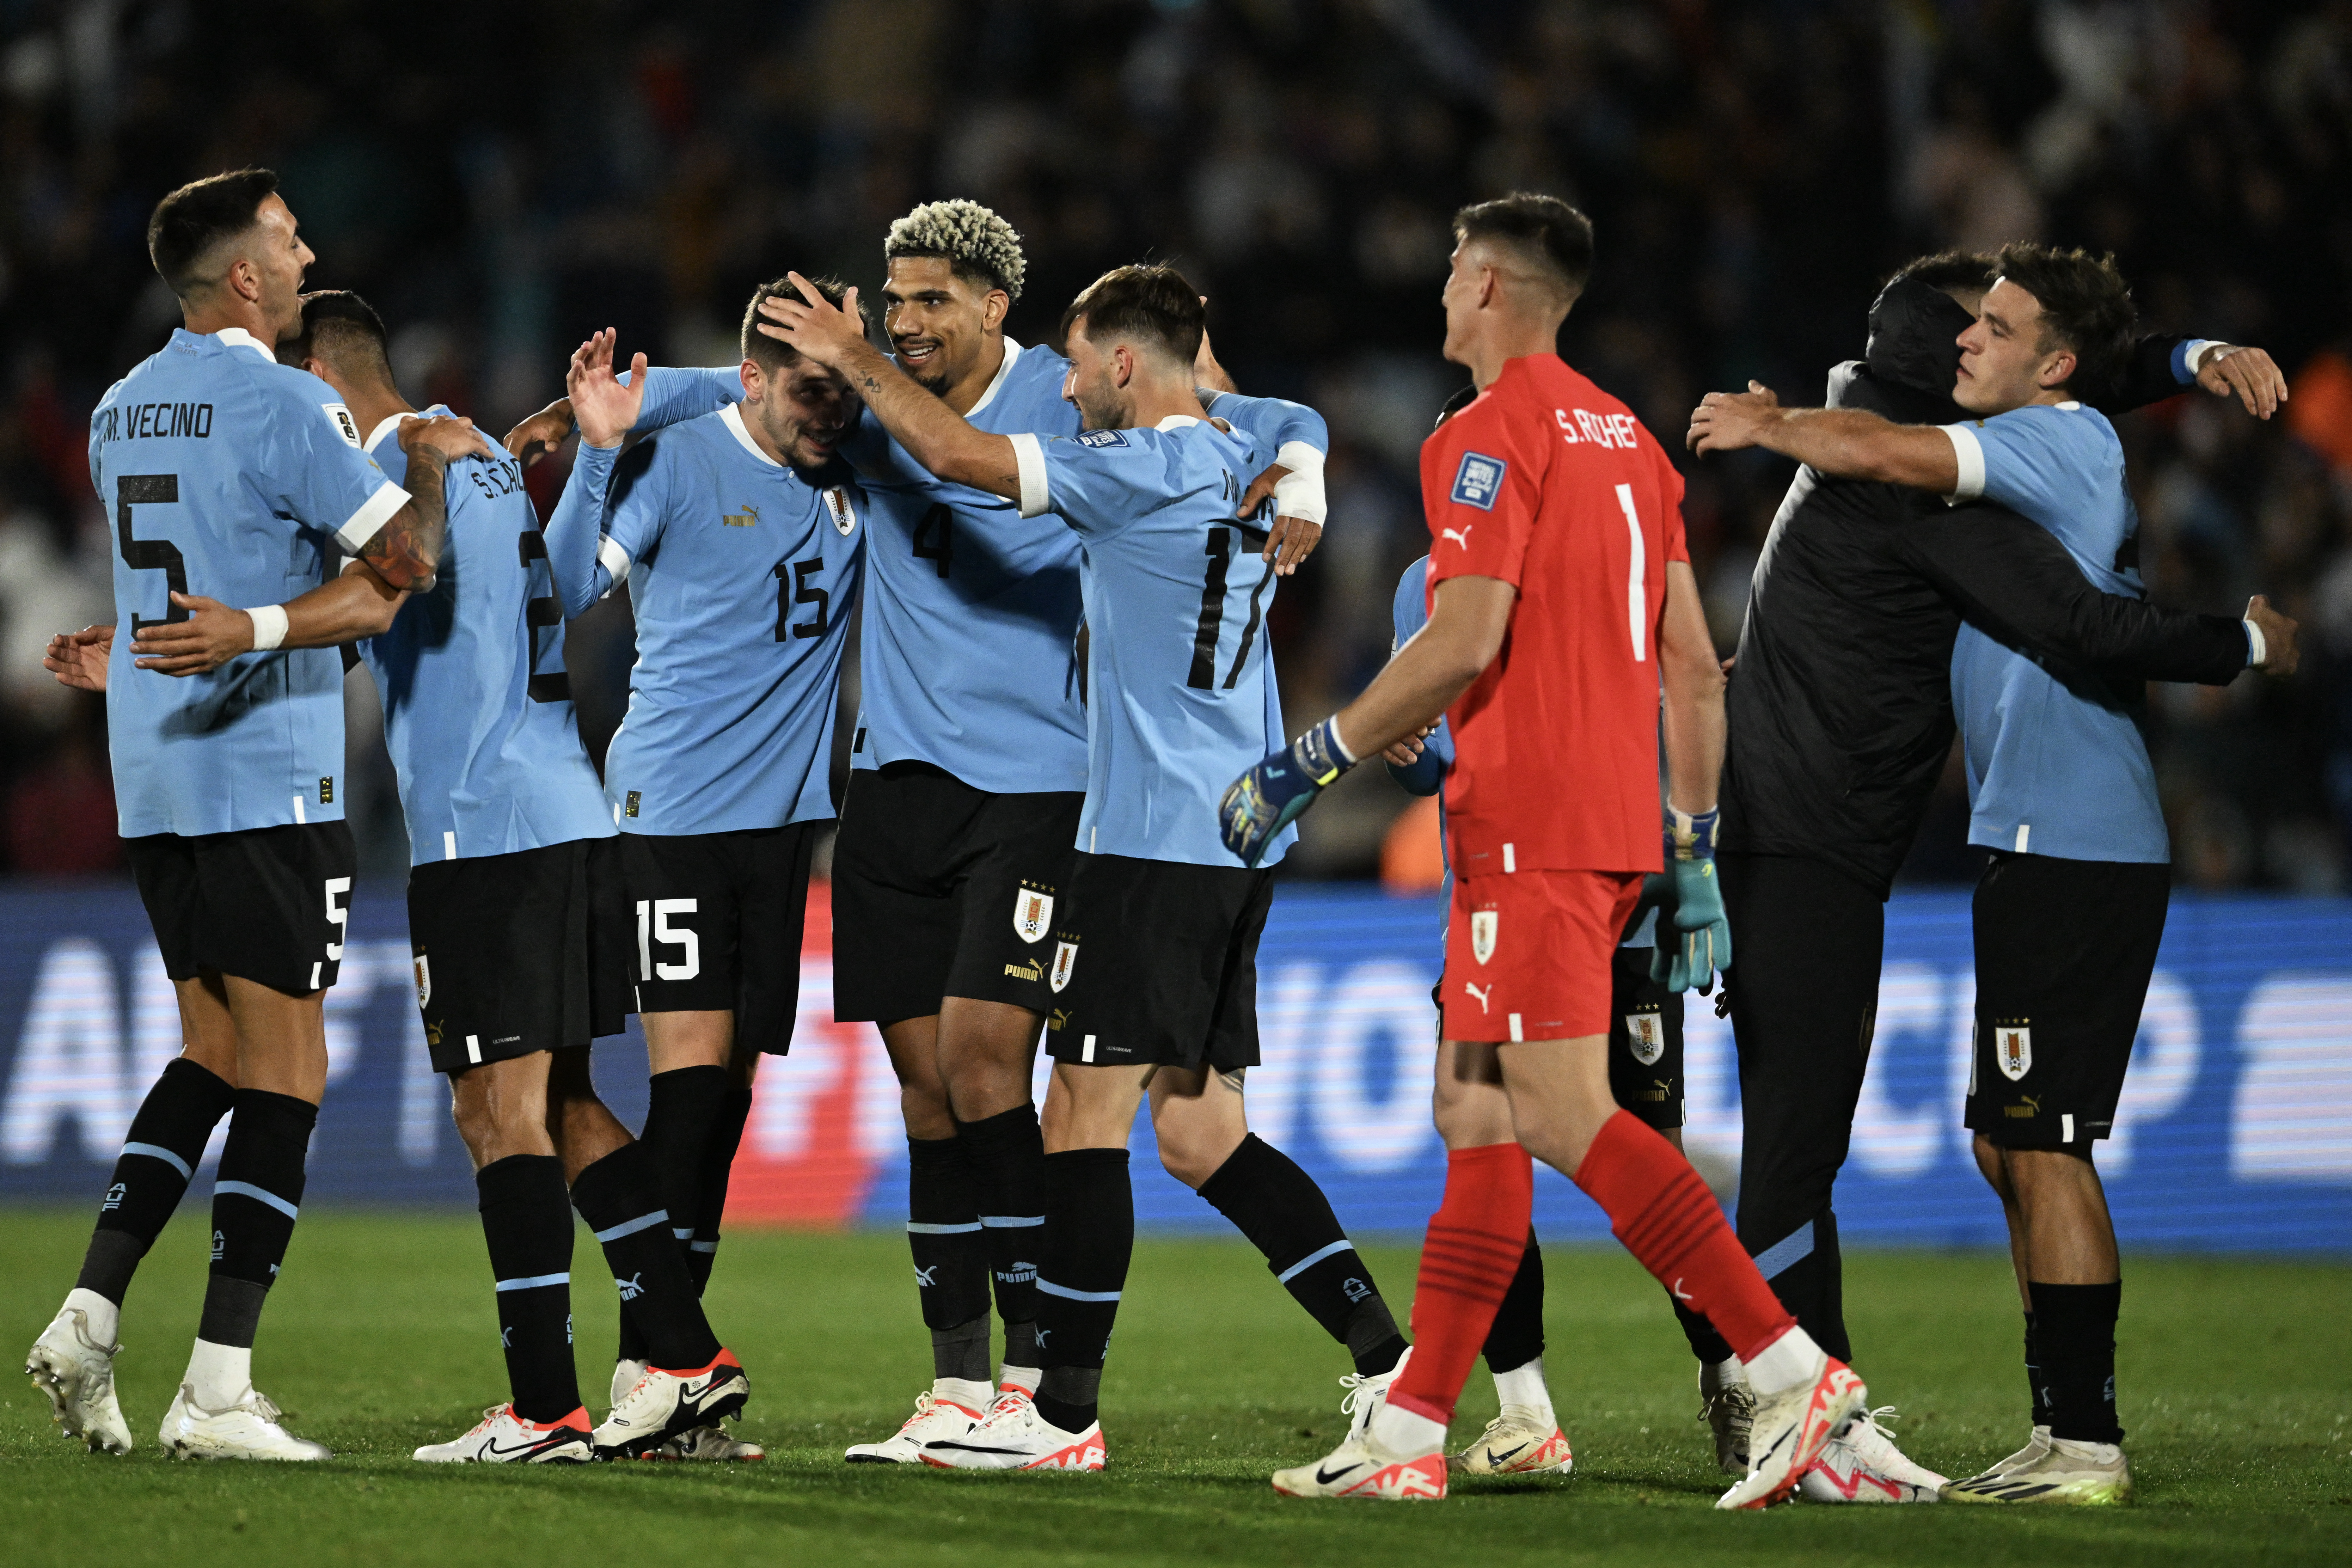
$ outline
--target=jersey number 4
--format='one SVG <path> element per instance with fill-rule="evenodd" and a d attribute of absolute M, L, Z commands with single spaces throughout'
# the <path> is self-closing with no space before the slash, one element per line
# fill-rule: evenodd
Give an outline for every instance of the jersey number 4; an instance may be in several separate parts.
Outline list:
<path fill-rule="evenodd" d="M 165 573 L 169 592 L 185 595 L 188 587 L 183 552 L 168 541 L 134 539 L 132 508 L 144 504 L 174 504 L 179 500 L 177 475 L 122 475 L 118 481 L 116 518 L 120 552 L 126 565 L 132 571 L 160 570 Z M 145 626 L 182 622 L 190 618 L 187 608 L 167 602 L 167 615 L 156 620 L 131 616 L 133 636 Z"/>

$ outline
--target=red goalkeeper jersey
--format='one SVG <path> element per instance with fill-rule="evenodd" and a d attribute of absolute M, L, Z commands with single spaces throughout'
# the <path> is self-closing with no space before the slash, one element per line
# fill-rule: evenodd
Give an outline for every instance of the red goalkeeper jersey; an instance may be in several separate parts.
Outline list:
<path fill-rule="evenodd" d="M 1680 510 L 1684 485 L 1663 448 L 1623 405 L 1551 353 L 1512 359 L 1476 400 L 1434 432 L 1422 447 L 1422 483 L 1432 542 L 1428 579 L 1433 605 L 1439 584 L 1456 576 L 1486 576 L 1512 584 L 1519 594 L 1501 655 L 1447 711 L 1457 753 L 1444 790 L 1452 867 L 1464 878 L 1528 870 L 1652 871 L 1663 867 L 1658 762 L 1660 689 L 1655 648 L 1665 594 L 1665 562 L 1688 560 Z"/>

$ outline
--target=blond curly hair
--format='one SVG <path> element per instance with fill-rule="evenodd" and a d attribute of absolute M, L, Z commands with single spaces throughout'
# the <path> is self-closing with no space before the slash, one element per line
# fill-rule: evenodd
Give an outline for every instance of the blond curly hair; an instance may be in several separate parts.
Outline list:
<path fill-rule="evenodd" d="M 892 224 L 886 237 L 885 260 L 902 257 L 945 258 L 955 271 L 1003 290 L 1016 302 L 1021 295 L 1025 269 L 1020 235 L 996 212 L 975 202 L 960 198 L 922 204 Z"/>

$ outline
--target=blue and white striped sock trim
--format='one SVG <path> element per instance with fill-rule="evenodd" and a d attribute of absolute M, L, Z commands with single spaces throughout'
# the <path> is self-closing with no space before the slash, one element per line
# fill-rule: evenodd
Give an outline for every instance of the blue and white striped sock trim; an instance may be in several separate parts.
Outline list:
<path fill-rule="evenodd" d="M 691 1240 L 688 1245 L 690 1251 L 702 1254 L 715 1254 L 719 1245 L 718 1240 L 715 1238 L 708 1240 Z"/>
<path fill-rule="evenodd" d="M 261 1203 L 283 1214 L 290 1219 L 299 1219 L 299 1205 L 251 1184 L 236 1181 L 221 1181 L 216 1183 L 214 1194 L 216 1198 L 225 1195 L 241 1195 Z"/>
<path fill-rule="evenodd" d="M 593 1232 L 594 1239 L 601 1244 L 622 1238 L 656 1226 L 667 1226 L 670 1217 L 665 1209 L 658 1209 L 639 1217 L 623 1222 L 609 1228 Z"/>
<path fill-rule="evenodd" d="M 122 1155 L 142 1155 L 163 1162 L 175 1170 L 184 1182 L 193 1179 L 192 1166 L 172 1150 L 146 1142 L 126 1142 L 121 1152 Z"/>
<path fill-rule="evenodd" d="M 944 1224 L 908 1221 L 906 1228 L 909 1235 L 951 1235 L 978 1233 L 983 1228 L 980 1222 Z"/>
<path fill-rule="evenodd" d="M 1038 1290 L 1058 1298 L 1076 1301 L 1097 1302 L 1116 1302 L 1120 1300 L 1122 1292 L 1117 1290 L 1103 1292 L 1081 1291 L 1059 1286 L 1040 1278 L 1035 1281 Z"/>
<path fill-rule="evenodd" d="M 1344 1237 L 1308 1255 L 1277 1274 L 1277 1282 L 1286 1285 L 1294 1278 L 1322 1260 L 1339 1253 L 1353 1250 L 1352 1242 Z"/>
<path fill-rule="evenodd" d="M 569 1270 L 562 1272 L 500 1280 L 496 1283 L 496 1291 L 500 1293 L 556 1286 L 568 1286 L 571 1280 Z"/>
<path fill-rule="evenodd" d="M 992 1228 L 1021 1228 L 1043 1226 L 1045 1216 L 982 1215 L 980 1222 L 982 1226 Z"/>
<path fill-rule="evenodd" d="M 1760 1275 L 1769 1281 L 1812 1253 L 1816 1243 L 1816 1222 L 1807 1222 L 1804 1226 L 1755 1257 L 1754 1261 Z"/>

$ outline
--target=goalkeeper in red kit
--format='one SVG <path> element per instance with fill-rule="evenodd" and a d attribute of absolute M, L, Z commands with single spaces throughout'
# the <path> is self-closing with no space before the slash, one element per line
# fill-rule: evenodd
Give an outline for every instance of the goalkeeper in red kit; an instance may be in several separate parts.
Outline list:
<path fill-rule="evenodd" d="M 1748 1472 L 1718 1506 L 1758 1508 L 1789 1496 L 1833 1429 L 1865 1400 L 1862 1379 L 1822 1351 L 1780 1303 L 1683 1154 L 1612 1100 L 1606 1062 L 1614 949 L 1645 879 L 1670 859 L 1677 888 L 1675 983 L 1698 984 L 1730 957 L 1712 868 L 1717 782 L 1724 747 L 1723 686 L 1683 540 L 1680 478 L 1651 433 L 1553 352 L 1557 331 L 1590 274 L 1592 230 L 1585 216 L 1557 198 L 1517 194 L 1456 215 L 1444 357 L 1471 370 L 1481 395 L 1423 444 L 1421 472 L 1431 535 L 1431 619 L 1357 700 L 1238 779 L 1220 804 L 1224 841 L 1245 863 L 1344 769 L 1448 716 L 1457 755 L 1444 789 L 1454 887 L 1442 994 L 1451 1086 L 1492 1128 L 1491 1141 L 1451 1148 L 1444 1197 L 1427 1231 L 1413 1313 L 1414 1349 L 1375 1416 L 1321 1462 L 1276 1474 L 1275 1488 L 1290 1495 L 1396 1499 L 1444 1497 L 1445 1426 L 1529 1234 L 1533 1154 L 1569 1175 L 1609 1214 L 1616 1237 L 1680 1300 L 1706 1316 L 1745 1363 L 1757 1401 Z M 1663 854 L 1656 780 L 1663 685 L 1670 821 Z"/>

